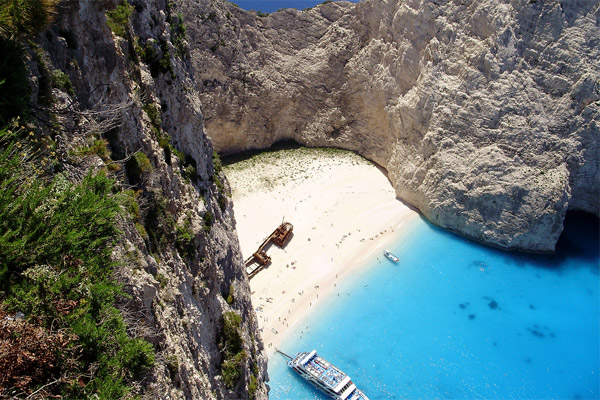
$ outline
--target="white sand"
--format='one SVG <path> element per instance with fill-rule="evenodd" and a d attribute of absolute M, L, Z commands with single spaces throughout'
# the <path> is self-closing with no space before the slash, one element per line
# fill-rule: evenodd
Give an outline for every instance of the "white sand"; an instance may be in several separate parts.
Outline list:
<path fill-rule="evenodd" d="M 284 220 L 294 225 L 294 235 L 283 250 L 273 244 L 267 251 L 273 262 L 250 280 L 253 304 L 257 311 L 263 340 L 270 355 L 281 342 L 287 333 L 300 328 L 303 321 L 327 295 L 335 295 L 337 283 L 349 274 L 364 266 L 365 260 L 375 253 L 380 254 L 389 242 L 398 237 L 402 225 L 417 214 L 395 198 L 394 190 L 384 174 L 377 167 L 353 153 L 319 149 L 297 149 L 266 153 L 226 167 L 225 172 L 231 185 L 237 229 L 243 256 L 247 259 L 270 233 Z"/>

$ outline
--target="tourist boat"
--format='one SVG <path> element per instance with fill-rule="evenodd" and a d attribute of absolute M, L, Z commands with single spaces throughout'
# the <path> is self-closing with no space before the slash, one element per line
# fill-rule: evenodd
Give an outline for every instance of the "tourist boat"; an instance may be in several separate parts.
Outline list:
<path fill-rule="evenodd" d="M 399 262 L 399 258 L 397 257 L 392 253 L 388 250 L 384 250 L 384 255 L 390 260 L 396 263 Z"/>
<path fill-rule="evenodd" d="M 369 400 L 367 396 L 352 382 L 349 376 L 330 363 L 318 356 L 315 349 L 310 352 L 300 352 L 293 358 L 283 354 L 291 360 L 286 364 L 314 386 L 332 398 L 338 400 Z"/>

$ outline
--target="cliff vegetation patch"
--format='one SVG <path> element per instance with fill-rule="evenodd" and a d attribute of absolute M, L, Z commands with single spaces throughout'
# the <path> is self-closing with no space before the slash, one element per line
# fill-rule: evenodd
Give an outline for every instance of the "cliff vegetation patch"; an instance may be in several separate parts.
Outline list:
<path fill-rule="evenodd" d="M 0 1 L 0 51 L 3 56 L 0 62 L 0 372 L 0 398 L 85 398 L 114 399 L 133 395 L 138 385 L 155 362 L 154 347 L 144 339 L 133 337 L 128 330 L 129 325 L 116 305 L 127 297 L 113 278 L 112 250 L 120 235 L 116 220 L 125 208 L 132 213 L 140 212 L 131 206 L 131 196 L 119 191 L 104 170 L 84 174 L 74 183 L 68 174 L 64 173 L 57 143 L 48 134 L 42 134 L 29 104 L 30 89 L 24 55 L 29 50 L 40 74 L 38 101 L 44 105 L 52 102 L 49 88 L 54 87 L 72 95 L 74 90 L 68 74 L 50 68 L 40 47 L 29 41 L 29 49 L 23 44 L 25 37 L 39 33 L 57 13 L 54 8 L 58 1 Z M 110 157 L 106 141 L 101 138 L 90 138 L 93 142 L 75 151 L 76 155 L 97 154 L 104 159 Z M 59 124 L 52 123 L 52 131 L 58 135 Z"/>
<path fill-rule="evenodd" d="M 241 316 L 234 311 L 223 313 L 223 327 L 220 345 L 221 350 L 224 354 L 221 366 L 222 376 L 226 386 L 233 389 L 239 381 L 242 374 L 243 363 L 246 358 L 246 353 L 243 347 L 243 340 L 241 330 Z"/>
<path fill-rule="evenodd" d="M 0 328 L 0 348 L 11 351 L 0 353 L 0 364 L 7 373 L 0 376 L 0 395 L 16 396 L 40 393 L 77 398 L 97 395 L 101 398 L 120 398 L 130 391 L 130 384 L 140 379 L 154 363 L 154 350 L 150 343 L 129 336 L 122 315 L 115 305 L 124 294 L 112 279 L 113 263 L 110 257 L 113 245 L 119 234 L 115 220 L 121 209 L 120 194 L 113 194 L 113 182 L 102 173 L 87 175 L 79 185 L 72 184 L 61 175 L 43 176 L 35 164 L 42 161 L 42 148 L 36 149 L 21 137 L 24 127 L 14 124 L 12 130 L 4 128 L 0 133 L 0 308 L 3 318 Z"/>
<path fill-rule="evenodd" d="M 122 1 L 115 9 L 106 13 L 107 19 L 107 24 L 112 31 L 118 36 L 125 38 L 126 32 L 127 27 L 131 13 L 133 7 L 129 5 L 126 1 Z"/>

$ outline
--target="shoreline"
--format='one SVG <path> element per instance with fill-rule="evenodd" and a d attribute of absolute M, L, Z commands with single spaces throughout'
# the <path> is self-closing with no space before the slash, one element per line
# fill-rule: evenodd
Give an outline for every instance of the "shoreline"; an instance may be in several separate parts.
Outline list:
<path fill-rule="evenodd" d="M 241 249 L 244 259 L 250 256 L 264 239 L 284 220 L 294 225 L 293 235 L 283 249 L 273 245 L 266 251 L 273 261 L 250 281 L 252 298 L 267 355 L 272 355 L 283 340 L 314 312 L 322 301 L 334 294 L 336 285 L 367 266 L 367 261 L 379 252 L 384 261 L 383 249 L 405 232 L 406 224 L 419 214 L 396 199 L 394 190 L 386 177 L 377 166 L 351 152 L 301 148 L 260 154 L 251 159 L 224 167 L 232 189 L 232 199 Z"/>
<path fill-rule="evenodd" d="M 348 260 L 352 255 L 345 256 L 347 263 L 345 268 L 339 269 L 341 272 L 332 271 L 328 277 L 319 281 L 318 289 L 313 286 L 310 291 L 304 293 L 302 302 L 296 303 L 290 310 L 294 317 L 288 320 L 293 321 L 276 335 L 271 332 L 264 332 L 262 336 L 264 341 L 268 356 L 270 356 L 298 330 L 304 329 L 301 325 L 309 329 L 312 324 L 309 320 L 311 313 L 320 313 L 319 304 L 328 301 L 336 295 L 340 296 L 343 292 L 338 291 L 338 285 L 344 287 L 350 279 L 354 278 L 358 273 L 367 274 L 380 264 L 369 263 L 378 253 L 380 262 L 392 262 L 383 256 L 383 250 L 408 233 L 403 225 L 409 224 L 414 220 L 412 216 L 407 216 L 394 228 L 384 233 L 385 237 L 381 235 L 377 243 L 370 246 L 366 244 L 356 249 L 356 254 L 360 254 L 362 249 L 367 252 L 358 259 Z M 283 327 L 282 322 L 276 321 Z"/>

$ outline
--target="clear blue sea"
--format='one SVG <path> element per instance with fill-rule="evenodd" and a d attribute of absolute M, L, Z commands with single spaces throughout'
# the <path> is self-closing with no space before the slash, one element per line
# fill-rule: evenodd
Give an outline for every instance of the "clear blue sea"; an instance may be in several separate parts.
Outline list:
<path fill-rule="evenodd" d="M 555 256 L 536 256 L 503 252 L 468 241 L 417 219 L 391 250 L 402 259 L 396 264 L 375 258 L 363 276 L 355 276 L 338 286 L 339 298 L 336 293 L 320 305 L 320 310 L 305 321 L 302 332 L 295 332 L 280 349 L 292 355 L 299 351 L 315 349 L 324 357 L 349 374 L 353 380 L 372 400 L 409 398 L 414 399 L 596 399 L 600 397 L 600 300 L 598 219 L 574 214 L 569 216 Z M 327 399 L 286 366 L 284 358 L 276 353 L 269 361 L 271 399 Z"/>
<path fill-rule="evenodd" d="M 260 11 L 268 13 L 274 12 L 286 8 L 293 8 L 301 10 L 308 8 L 311 8 L 319 4 L 323 3 L 323 0 L 232 0 L 232 2 L 236 4 L 242 9 Z M 348 0 L 356 3 L 359 0 Z"/>

